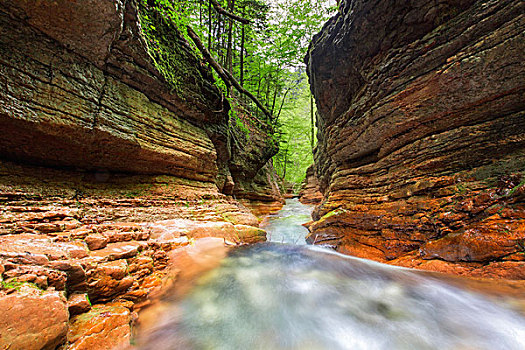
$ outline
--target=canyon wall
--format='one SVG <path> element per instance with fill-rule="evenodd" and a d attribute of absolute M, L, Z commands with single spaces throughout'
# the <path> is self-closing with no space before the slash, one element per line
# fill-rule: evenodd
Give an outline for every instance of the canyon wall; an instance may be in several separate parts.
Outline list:
<path fill-rule="evenodd" d="M 341 0 L 338 12 L 314 38 L 306 58 L 311 86 L 318 108 L 319 145 L 315 154 L 315 169 L 324 198 L 315 211 L 309 242 L 332 245 L 340 252 L 405 266 L 486 277 L 525 278 L 525 39 L 525 3 L 511 0 L 489 1 L 459 0 L 436 1 L 362 0 Z"/>
<path fill-rule="evenodd" d="M 265 240 L 265 232 L 257 228 L 261 208 L 279 208 L 282 202 L 271 167 L 266 164 L 277 150 L 275 142 L 263 140 L 267 130 L 254 124 L 251 137 L 265 141 L 251 144 L 249 136 L 242 141 L 238 140 L 236 128 L 231 122 L 229 102 L 215 85 L 210 69 L 199 59 L 172 22 L 139 1 L 126 0 L 118 1 L 8 1 L 0 0 L 0 307 L 3 317 L 0 327 L 0 348 L 51 349 L 68 342 L 70 349 L 99 349 L 129 343 L 133 319 L 150 295 L 172 279 L 167 273 L 171 250 L 193 244 L 194 239 L 211 236 L 235 243 L 249 243 Z"/>
<path fill-rule="evenodd" d="M 306 204 L 318 205 L 322 201 L 323 197 L 319 187 L 319 182 L 315 173 L 315 169 L 313 165 L 306 170 L 306 175 L 301 187 L 299 194 L 299 199 L 301 203 Z"/>

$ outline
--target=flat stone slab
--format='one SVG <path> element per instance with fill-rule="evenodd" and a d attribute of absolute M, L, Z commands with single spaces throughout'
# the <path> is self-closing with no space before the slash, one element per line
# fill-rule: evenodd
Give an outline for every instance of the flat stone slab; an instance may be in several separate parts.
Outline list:
<path fill-rule="evenodd" d="M 86 245 L 82 242 L 55 242 L 43 235 L 27 234 L 19 234 L 15 235 L 8 235 L 0 236 L 0 256 L 12 257 L 17 256 L 23 257 L 27 255 L 45 256 L 50 260 L 77 259 L 88 256 L 88 251 Z"/>
<path fill-rule="evenodd" d="M 200 221 L 196 221 L 185 219 L 174 219 L 155 222 L 145 225 L 150 231 L 150 239 L 171 240 L 186 236 L 190 238 L 216 237 L 231 240 L 236 242 L 251 243 L 266 240 L 266 232 L 258 227 L 243 225 L 235 225 L 229 222 Z"/>
<path fill-rule="evenodd" d="M 142 250 L 147 247 L 147 243 L 134 241 L 128 241 L 130 242 L 125 242 L 109 243 L 105 248 L 90 252 L 90 257 L 108 261 L 130 258 L 135 256 Z"/>

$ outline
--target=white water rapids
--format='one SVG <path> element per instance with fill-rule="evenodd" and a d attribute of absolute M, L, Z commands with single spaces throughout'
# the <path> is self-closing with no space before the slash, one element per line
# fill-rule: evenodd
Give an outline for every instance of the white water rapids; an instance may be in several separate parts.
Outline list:
<path fill-rule="evenodd" d="M 519 313 L 480 294 L 458 288 L 419 272 L 361 259 L 344 256 L 327 249 L 304 245 L 305 230 L 300 224 L 309 220 L 310 208 L 290 199 L 284 209 L 269 218 L 266 228 L 273 242 L 234 249 L 219 267 L 210 271 L 200 278 L 190 293 L 168 309 L 172 316 L 165 320 L 151 333 L 142 349 L 160 350 L 175 349 L 357 349 L 417 349 L 454 349 L 525 350 L 525 318 Z"/>

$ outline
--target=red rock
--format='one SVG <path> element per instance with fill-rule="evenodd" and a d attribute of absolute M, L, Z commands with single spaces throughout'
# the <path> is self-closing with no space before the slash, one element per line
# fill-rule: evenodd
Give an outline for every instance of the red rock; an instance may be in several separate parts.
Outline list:
<path fill-rule="evenodd" d="M 119 242 L 131 241 L 133 238 L 133 232 L 123 232 L 116 230 L 109 230 L 104 232 L 104 236 L 112 243 Z"/>
<path fill-rule="evenodd" d="M 91 301 L 105 301 L 110 300 L 114 297 L 125 292 L 133 285 L 134 281 L 132 276 L 127 275 L 128 263 L 124 260 L 117 260 L 98 264 L 87 272 L 87 279 L 89 296 Z"/>
<path fill-rule="evenodd" d="M 0 254 L 11 253 L 18 254 L 21 256 L 28 253 L 32 255 L 43 255 L 51 260 L 55 260 L 73 258 L 82 258 L 87 256 L 88 254 L 86 247 L 82 242 L 55 242 L 43 235 L 20 234 L 18 235 L 8 235 L 0 236 Z"/>
<path fill-rule="evenodd" d="M 131 325 L 132 319 L 130 310 L 118 303 L 106 305 L 94 305 L 89 312 L 76 316 L 71 321 L 71 325 L 67 337 L 70 343 L 69 350 L 109 350 L 126 347 L 130 345 L 131 333 Z"/>
<path fill-rule="evenodd" d="M 153 272 L 154 268 L 154 262 L 152 257 L 146 256 L 141 255 L 129 260 L 128 272 L 134 275 L 136 275 L 140 278 L 144 277 Z"/>
<path fill-rule="evenodd" d="M 151 234 L 151 239 L 165 240 L 169 240 L 184 236 L 191 238 L 215 237 L 222 238 L 241 243 L 250 243 L 257 242 L 266 240 L 266 235 L 265 231 L 253 226 L 243 225 L 234 225 L 228 222 L 215 222 L 197 221 L 178 219 L 180 220 L 174 220 L 160 221 L 150 226 Z"/>
<path fill-rule="evenodd" d="M 87 312 L 91 309 L 91 304 L 88 298 L 87 294 L 78 294 L 77 293 L 70 295 L 67 302 L 67 306 L 69 311 L 70 317 Z"/>
<path fill-rule="evenodd" d="M 100 234 L 90 234 L 84 239 L 87 245 L 90 250 L 96 250 L 101 249 L 107 246 L 108 242 L 109 241 L 107 237 Z"/>
<path fill-rule="evenodd" d="M 86 275 L 84 268 L 77 261 L 65 260 L 60 261 L 53 261 L 49 262 L 48 266 L 54 269 L 65 272 L 67 276 L 66 285 L 68 293 L 80 292 L 84 292 L 87 290 Z"/>
<path fill-rule="evenodd" d="M 456 263 L 458 273 L 491 272 L 490 263 L 496 264 L 518 253 L 520 241 L 525 239 L 523 167 L 525 156 L 523 105 L 523 68 L 515 62 L 523 62 L 524 42 L 519 38 L 525 26 L 520 16 L 524 6 L 511 0 L 501 0 L 482 7 L 475 1 L 452 2 L 443 7 L 430 2 L 415 7 L 398 0 L 382 0 L 375 2 L 340 0 L 338 12 L 313 39 L 307 57 L 308 73 L 318 112 L 318 143 L 315 153 L 315 174 L 324 197 L 322 203 L 314 210 L 310 241 L 330 244 L 339 251 L 384 261 L 389 260 L 400 262 L 408 253 L 420 266 L 449 269 Z M 502 267 L 501 276 L 521 276 L 519 270 L 512 273 Z M 507 260 L 509 269 L 520 269 L 515 260 Z M 327 217 L 339 209 L 346 210 L 335 217 Z M 421 19 L 417 22 L 407 21 L 409 17 Z"/>
<path fill-rule="evenodd" d="M 54 349 L 66 341 L 69 315 L 62 292 L 51 291 L 43 291 L 28 287 L 22 287 L 19 292 L 7 295 L 0 295 L 0 335 L 0 348 L 4 349 L 22 349 L 27 350 Z"/>
<path fill-rule="evenodd" d="M 306 204 L 320 204 L 323 198 L 323 195 L 320 190 L 319 186 L 319 182 L 315 174 L 315 169 L 313 165 L 307 169 L 306 174 L 305 180 L 303 182 L 301 190 L 299 194 L 299 199 L 301 203 Z"/>
<path fill-rule="evenodd" d="M 99 260 L 109 261 L 113 260 L 129 258 L 136 256 L 142 250 L 147 247 L 147 243 L 141 242 L 131 241 L 129 242 L 109 243 L 105 248 L 91 252 L 89 257 L 95 258 Z"/>
<path fill-rule="evenodd" d="M 8 270 L 4 274 L 4 279 L 12 278 L 16 278 L 17 281 L 22 281 L 34 283 L 39 287 L 43 289 L 50 287 L 52 287 L 60 291 L 65 290 L 67 277 L 66 273 L 52 269 L 40 266 L 30 266 L 18 265 L 13 269 Z"/>

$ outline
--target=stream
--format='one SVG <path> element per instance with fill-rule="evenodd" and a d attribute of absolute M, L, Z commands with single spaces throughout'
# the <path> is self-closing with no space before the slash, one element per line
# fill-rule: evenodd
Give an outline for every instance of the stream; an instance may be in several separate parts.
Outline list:
<path fill-rule="evenodd" d="M 270 242 L 233 249 L 218 267 L 201 276 L 191 291 L 181 300 L 167 307 L 169 317 L 163 318 L 142 349 L 162 350 L 169 349 L 393 349 L 488 349 L 525 349 L 525 317 L 503 304 L 477 293 L 460 288 L 421 272 L 342 255 L 328 249 L 305 244 L 304 237 L 307 231 L 301 224 L 310 220 L 311 208 L 291 198 L 280 212 L 269 217 L 265 225 Z"/>

